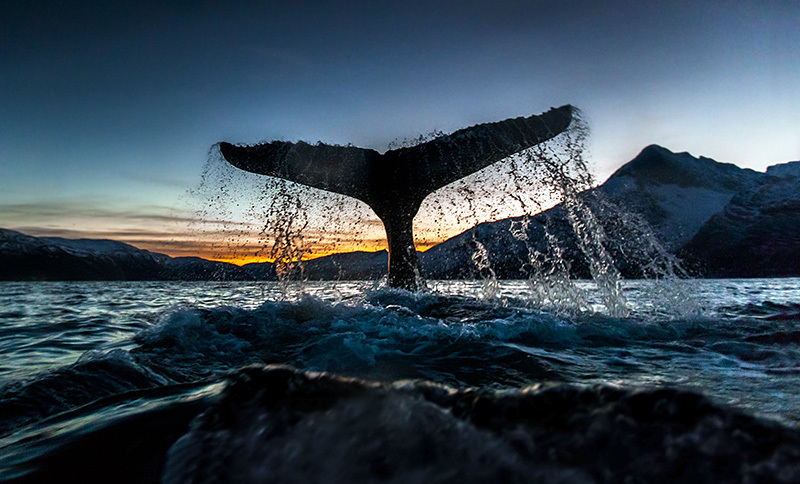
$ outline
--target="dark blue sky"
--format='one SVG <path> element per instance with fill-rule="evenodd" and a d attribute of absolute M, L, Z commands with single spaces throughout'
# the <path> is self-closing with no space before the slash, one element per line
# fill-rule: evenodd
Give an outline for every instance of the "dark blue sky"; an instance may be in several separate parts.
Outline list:
<path fill-rule="evenodd" d="M 795 1 L 681 2 L 597 2 L 593 1 L 425 2 L 126 2 L 44 2 L 11 0 L 0 7 L 0 226 L 38 233 L 115 237 L 142 246 L 170 231 L 169 219 L 186 216 L 183 192 L 197 184 L 210 146 L 217 141 L 249 142 L 278 139 L 349 143 L 383 150 L 394 139 L 535 113 L 569 102 L 583 108 L 592 130 L 589 146 L 597 175 L 602 180 L 649 143 L 762 170 L 768 165 L 800 158 L 800 3 Z"/>

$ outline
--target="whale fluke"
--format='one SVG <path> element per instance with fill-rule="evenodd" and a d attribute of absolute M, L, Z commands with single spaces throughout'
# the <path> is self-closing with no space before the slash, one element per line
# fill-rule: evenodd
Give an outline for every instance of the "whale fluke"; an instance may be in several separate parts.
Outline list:
<path fill-rule="evenodd" d="M 382 154 L 374 150 L 355 147 L 278 141 L 250 146 L 238 146 L 223 141 L 219 145 L 222 155 L 229 163 L 245 171 L 282 178 L 308 186 L 342 194 L 361 200 L 371 207 L 383 222 L 387 235 L 389 250 L 389 286 L 413 290 L 417 288 L 418 261 L 413 239 L 412 222 L 426 196 L 438 189 L 492 164 L 556 136 L 568 128 L 573 117 L 574 108 L 568 104 L 542 114 L 477 125 L 456 131 L 416 146 L 390 150 Z"/>

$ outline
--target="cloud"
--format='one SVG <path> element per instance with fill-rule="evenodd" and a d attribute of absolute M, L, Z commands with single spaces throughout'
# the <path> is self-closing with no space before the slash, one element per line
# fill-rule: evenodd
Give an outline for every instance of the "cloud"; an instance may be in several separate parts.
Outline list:
<path fill-rule="evenodd" d="M 183 211 L 168 207 L 151 205 L 124 209 L 116 209 L 112 207 L 102 208 L 103 204 L 91 201 L 43 201 L 41 202 L 0 204 L 0 218 L 10 221 L 42 221 L 66 223 L 77 220 L 88 220 L 117 221 L 122 224 L 133 222 L 152 224 L 204 224 L 238 226 L 249 226 L 253 223 L 234 220 L 218 219 L 207 219 L 189 211 Z"/>
<path fill-rule="evenodd" d="M 184 190 L 191 186 L 192 182 L 185 180 L 160 176 L 144 174 L 139 171 L 127 170 L 118 171 L 119 175 L 127 181 L 133 181 L 148 185 L 169 188 L 175 188 Z"/>

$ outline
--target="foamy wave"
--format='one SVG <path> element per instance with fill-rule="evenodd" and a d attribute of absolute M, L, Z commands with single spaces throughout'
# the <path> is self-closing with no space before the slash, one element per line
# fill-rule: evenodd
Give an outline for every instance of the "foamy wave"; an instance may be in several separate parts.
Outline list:
<path fill-rule="evenodd" d="M 180 310 L 170 314 L 158 324 L 141 332 L 136 338 L 138 346 L 133 352 L 138 361 L 152 365 L 178 379 L 210 375 L 253 363 L 282 363 L 313 371 L 329 371 L 356 376 L 387 380 L 399 378 L 432 378 L 456 384 L 521 384 L 548 378 L 563 379 L 550 360 L 563 361 L 563 351 L 580 348 L 626 347 L 640 343 L 673 342 L 693 333 L 699 323 L 695 321 L 645 322 L 597 315 L 577 321 L 530 309 L 489 304 L 472 299 L 431 294 L 414 294 L 403 291 L 383 290 L 368 294 L 364 300 L 332 303 L 307 295 L 296 301 L 266 302 L 254 310 L 231 307 Z M 535 347 L 548 354 L 535 356 L 521 347 Z"/>

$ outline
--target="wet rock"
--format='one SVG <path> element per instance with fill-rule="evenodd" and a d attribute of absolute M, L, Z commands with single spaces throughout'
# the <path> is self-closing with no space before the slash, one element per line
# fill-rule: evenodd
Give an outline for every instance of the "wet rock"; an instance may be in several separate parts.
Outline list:
<path fill-rule="evenodd" d="M 221 401 L 193 421 L 191 428 L 169 451 L 164 482 L 567 482 L 796 482 L 800 477 L 800 431 L 714 405 L 701 395 L 670 389 L 630 391 L 614 387 L 547 384 L 512 391 L 460 390 L 430 383 L 404 382 L 382 384 L 324 374 L 302 373 L 287 367 L 252 367 L 235 374 Z"/>

